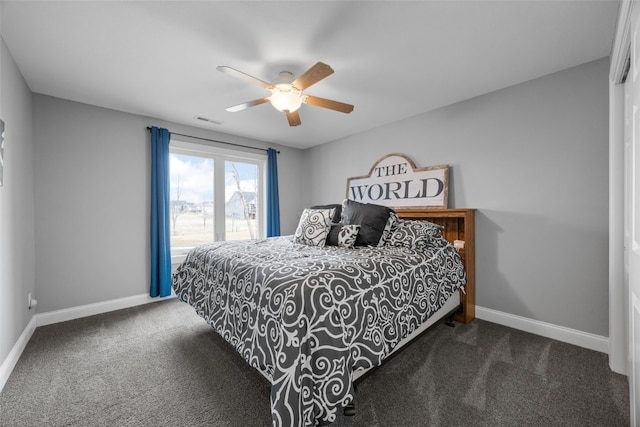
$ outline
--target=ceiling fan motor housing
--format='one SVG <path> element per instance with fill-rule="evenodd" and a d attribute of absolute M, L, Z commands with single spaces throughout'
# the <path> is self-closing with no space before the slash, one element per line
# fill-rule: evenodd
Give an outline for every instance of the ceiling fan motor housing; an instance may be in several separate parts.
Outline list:
<path fill-rule="evenodd" d="M 271 83 L 275 86 L 282 84 L 286 84 L 290 85 L 294 81 L 294 77 L 295 77 L 293 73 L 288 71 L 281 71 L 278 76 Z"/>
<path fill-rule="evenodd" d="M 276 79 L 272 81 L 273 87 L 269 90 L 273 93 L 270 97 L 270 101 L 274 108 L 282 112 L 288 113 L 296 111 L 299 109 L 302 103 L 302 92 L 291 84 L 294 78 L 293 74 L 287 71 L 282 71 Z"/>

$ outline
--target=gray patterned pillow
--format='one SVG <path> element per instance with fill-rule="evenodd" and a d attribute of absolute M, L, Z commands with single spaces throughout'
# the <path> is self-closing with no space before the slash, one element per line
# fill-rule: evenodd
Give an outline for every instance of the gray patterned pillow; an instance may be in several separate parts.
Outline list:
<path fill-rule="evenodd" d="M 395 229 L 399 219 L 395 211 L 391 210 L 389 217 L 386 224 L 379 242 L 377 246 L 382 246 L 386 245 Z"/>
<path fill-rule="evenodd" d="M 425 247 L 433 237 L 441 236 L 442 226 L 427 221 L 417 220 L 409 220 L 399 219 L 394 228 L 394 229 L 385 245 L 390 246 L 420 249 Z"/>
<path fill-rule="evenodd" d="M 335 210 L 333 209 L 312 209 L 306 208 L 303 212 L 300 218 L 299 223 L 294 235 L 294 242 L 307 245 L 314 246 L 324 247 L 327 236 L 331 226 L 331 220 Z"/>
<path fill-rule="evenodd" d="M 335 209 L 334 213 L 332 216 L 332 223 L 336 224 L 341 222 L 342 206 L 341 204 L 330 204 L 326 205 L 319 205 L 311 206 L 310 209 Z"/>

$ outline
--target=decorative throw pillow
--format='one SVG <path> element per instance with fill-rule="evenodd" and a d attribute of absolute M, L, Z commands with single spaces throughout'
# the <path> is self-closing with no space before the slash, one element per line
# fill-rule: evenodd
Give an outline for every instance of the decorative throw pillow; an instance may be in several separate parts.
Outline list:
<path fill-rule="evenodd" d="M 328 233 L 330 229 L 332 216 L 335 210 L 331 209 L 314 209 L 306 208 L 303 212 L 300 218 L 299 223 L 294 235 L 294 242 L 312 246 L 324 247 Z"/>
<path fill-rule="evenodd" d="M 427 221 L 417 220 L 409 220 L 399 219 L 389 239 L 386 243 L 387 246 L 404 247 L 419 249 L 426 246 L 432 238 L 440 236 L 443 229 L 442 226 Z"/>
<path fill-rule="evenodd" d="M 390 208 L 384 206 L 373 204 L 365 204 L 351 200 L 345 199 L 343 203 L 342 222 L 347 225 L 352 224 L 356 224 L 361 226 L 356 241 L 355 246 L 377 246 L 387 223 L 391 210 Z"/>
<path fill-rule="evenodd" d="M 332 246 L 336 246 L 348 248 L 352 248 L 354 247 L 357 236 L 360 229 L 360 225 L 350 224 L 352 225 L 336 224 L 337 225 L 332 225 L 326 241 L 326 245 Z"/>
<path fill-rule="evenodd" d="M 382 234 L 378 244 L 378 246 L 382 246 L 386 245 L 395 229 L 399 219 L 395 211 L 391 210 L 390 214 Z"/>
<path fill-rule="evenodd" d="M 321 205 L 311 206 L 310 209 L 335 209 L 332 219 L 332 223 L 336 224 L 341 222 L 342 206 L 341 204 L 329 204 L 327 205 Z"/>

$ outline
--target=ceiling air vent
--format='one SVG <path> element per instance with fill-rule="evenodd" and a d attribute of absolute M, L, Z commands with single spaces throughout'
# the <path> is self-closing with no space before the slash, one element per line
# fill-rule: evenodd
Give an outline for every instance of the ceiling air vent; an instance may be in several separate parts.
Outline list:
<path fill-rule="evenodd" d="M 221 125 L 222 123 L 223 122 L 216 121 L 205 117 L 199 116 L 195 116 L 195 119 L 201 121 L 216 125 Z"/>

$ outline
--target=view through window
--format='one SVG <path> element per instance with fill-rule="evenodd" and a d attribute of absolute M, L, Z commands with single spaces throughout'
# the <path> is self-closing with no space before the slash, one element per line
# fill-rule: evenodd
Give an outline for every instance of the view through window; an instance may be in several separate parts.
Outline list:
<path fill-rule="evenodd" d="M 198 245 L 219 240 L 255 239 L 263 237 L 263 204 L 264 166 L 266 162 L 266 156 L 254 156 L 250 157 L 232 156 L 228 152 L 194 144 L 176 143 L 172 142 L 170 161 L 170 185 L 171 245 L 173 254 L 183 252 Z"/>
<path fill-rule="evenodd" d="M 225 240 L 254 239 L 258 237 L 257 217 L 258 209 L 258 169 L 257 165 L 248 163 L 243 163 L 235 161 L 225 161 Z"/>

